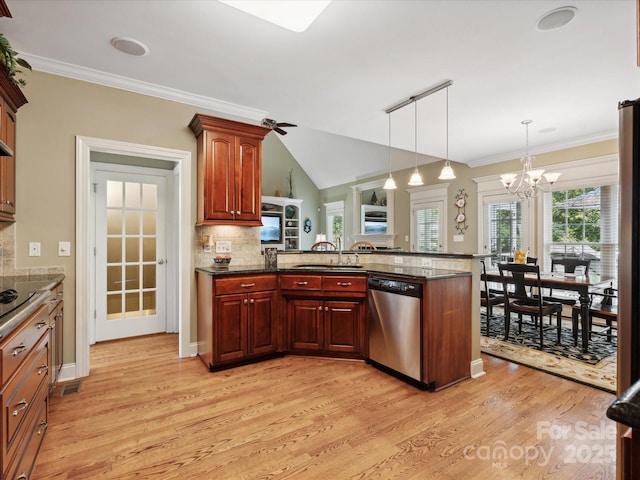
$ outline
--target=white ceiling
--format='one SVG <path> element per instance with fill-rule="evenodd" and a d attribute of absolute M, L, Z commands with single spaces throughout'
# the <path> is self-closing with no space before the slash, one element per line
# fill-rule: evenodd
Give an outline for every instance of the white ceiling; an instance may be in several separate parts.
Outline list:
<path fill-rule="evenodd" d="M 446 156 L 446 93 L 449 98 L 448 157 L 453 161 L 478 166 L 521 156 L 524 149 L 524 119 L 530 119 L 530 150 L 531 154 L 617 137 L 617 102 L 640 97 L 640 68 L 636 66 L 636 0 L 432 0 L 334 0 L 305 33 L 290 32 L 215 1 L 163 0 L 6 0 L 13 17 L 0 19 L 0 29 L 20 54 L 29 60 L 35 69 L 194 104 L 197 110 L 258 123 L 263 116 L 300 125 L 280 138 L 320 189 L 388 171 L 389 119 L 385 109 L 446 80 L 454 81 L 450 88 L 420 102 L 418 128 L 419 152 L 438 157 Z M 392 145 L 414 151 L 414 105 L 410 105 L 392 115 Z M 544 32 L 536 29 L 536 21 L 546 12 L 568 4 L 579 9 L 576 18 L 562 29 Z M 127 56 L 111 47 L 110 40 L 116 36 L 132 37 L 148 45 L 150 53 L 142 57 Z M 395 154 L 392 158 L 393 171 L 413 165 L 414 154 Z M 420 163 L 434 160 L 420 156 Z"/>

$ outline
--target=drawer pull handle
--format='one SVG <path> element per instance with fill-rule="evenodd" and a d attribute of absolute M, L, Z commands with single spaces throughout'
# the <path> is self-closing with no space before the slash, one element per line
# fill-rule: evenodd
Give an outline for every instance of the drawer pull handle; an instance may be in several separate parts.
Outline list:
<path fill-rule="evenodd" d="M 17 477 L 16 476 L 16 480 L 28 480 L 28 476 L 23 472 Z"/>
<path fill-rule="evenodd" d="M 16 405 L 17 408 L 13 410 L 12 414 L 13 416 L 17 416 L 20 412 L 24 410 L 29 406 L 29 402 L 27 402 L 23 397 Z"/>
<path fill-rule="evenodd" d="M 296 280 L 295 285 L 301 286 L 305 286 L 309 284 L 308 283 L 307 281 L 297 281 Z"/>
<path fill-rule="evenodd" d="M 15 347 L 12 353 L 13 356 L 18 356 L 18 355 L 28 349 L 27 348 L 24 344 L 25 343 L 21 343 L 19 346 Z"/>
<path fill-rule="evenodd" d="M 47 325 L 47 322 L 43 321 L 36 323 L 36 325 L 38 330 Z"/>
<path fill-rule="evenodd" d="M 250 288 L 255 286 L 255 283 L 248 283 L 246 284 L 244 283 L 240 285 L 243 288 Z"/>
<path fill-rule="evenodd" d="M 337 282 L 337 286 L 348 287 L 352 285 L 352 283 L 350 282 Z"/>
<path fill-rule="evenodd" d="M 48 370 L 48 365 L 44 364 L 42 364 L 39 368 L 37 372 L 37 375 L 42 375 L 42 373 L 46 373 Z"/>
<path fill-rule="evenodd" d="M 37 435 L 41 435 L 45 432 L 48 427 L 48 423 L 44 420 L 40 422 L 39 427 L 40 427 L 37 432 Z"/>

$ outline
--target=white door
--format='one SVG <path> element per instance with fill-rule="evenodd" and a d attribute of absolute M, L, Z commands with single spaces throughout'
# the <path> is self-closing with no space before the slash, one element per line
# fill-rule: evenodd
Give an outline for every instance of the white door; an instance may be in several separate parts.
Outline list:
<path fill-rule="evenodd" d="M 95 194 L 95 283 L 96 287 L 95 306 L 95 341 L 101 341 L 167 331 L 166 310 L 166 231 L 165 218 L 166 172 L 156 175 L 97 169 L 94 176 Z"/>
<path fill-rule="evenodd" d="M 434 253 L 443 251 L 444 243 L 444 217 L 443 212 L 444 206 L 444 202 L 440 201 L 431 201 L 433 202 L 413 203 L 412 206 L 413 232 L 412 247 L 412 251 Z"/>

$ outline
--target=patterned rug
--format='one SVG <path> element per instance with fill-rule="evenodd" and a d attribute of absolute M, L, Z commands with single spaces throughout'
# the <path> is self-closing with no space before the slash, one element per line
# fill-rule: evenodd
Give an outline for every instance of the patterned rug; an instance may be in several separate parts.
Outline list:
<path fill-rule="evenodd" d="M 593 335 L 589 343 L 589 353 L 583 354 L 579 347 L 574 347 L 571 329 L 566 327 L 561 329 L 561 345 L 556 345 L 556 330 L 547 330 L 544 334 L 544 350 L 539 349 L 538 329 L 523 321 L 522 334 L 517 333 L 517 320 L 512 320 L 509 339 L 504 342 L 504 320 L 492 319 L 490 336 L 486 337 L 486 319 L 481 316 L 481 352 L 541 370 L 613 393 L 616 391 L 616 361 L 617 347 L 615 334 L 611 342 L 607 341 L 605 336 Z"/>

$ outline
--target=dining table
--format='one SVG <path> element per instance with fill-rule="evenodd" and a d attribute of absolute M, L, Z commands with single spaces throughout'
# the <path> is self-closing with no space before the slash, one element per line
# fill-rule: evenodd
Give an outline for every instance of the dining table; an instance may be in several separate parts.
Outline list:
<path fill-rule="evenodd" d="M 589 316 L 590 290 L 594 287 L 601 286 L 615 280 L 613 277 L 604 276 L 591 272 L 587 274 L 573 274 L 558 272 L 544 272 L 540 272 L 541 287 L 577 292 L 581 310 L 580 318 L 581 332 L 581 349 L 583 353 L 588 353 L 589 336 Z M 497 268 L 487 270 L 486 276 L 487 282 L 496 282 L 502 284 L 502 279 Z M 530 286 L 537 286 L 537 280 L 535 276 L 525 275 L 525 285 Z M 575 339 L 576 332 L 573 333 Z"/>

